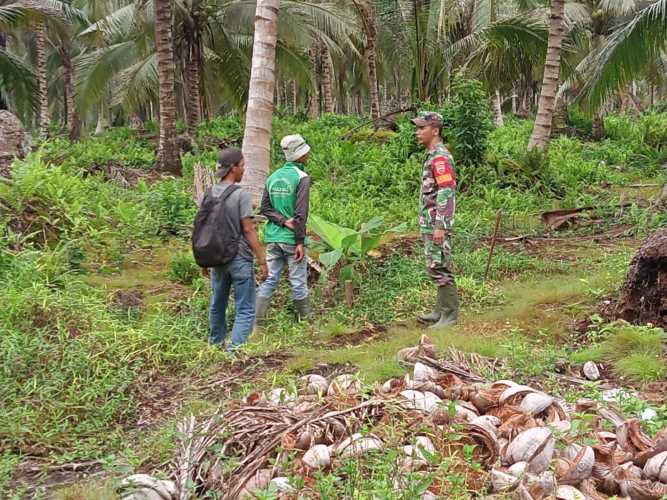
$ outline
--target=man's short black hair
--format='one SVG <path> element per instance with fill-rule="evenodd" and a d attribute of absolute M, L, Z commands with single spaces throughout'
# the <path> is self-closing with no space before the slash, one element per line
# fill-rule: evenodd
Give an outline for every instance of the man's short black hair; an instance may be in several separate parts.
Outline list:
<path fill-rule="evenodd" d="M 217 165 L 217 171 L 216 173 L 221 179 L 227 176 L 233 166 L 235 166 L 239 164 L 243 158 L 242 152 L 237 148 L 226 148 L 221 150 L 218 156 Z"/>

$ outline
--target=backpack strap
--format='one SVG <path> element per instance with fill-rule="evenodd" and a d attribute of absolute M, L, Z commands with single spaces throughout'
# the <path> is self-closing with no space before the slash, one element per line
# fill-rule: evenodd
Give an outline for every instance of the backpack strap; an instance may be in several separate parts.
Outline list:
<path fill-rule="evenodd" d="M 238 184 L 234 183 L 226 188 L 223 192 L 221 196 L 221 199 L 223 202 L 227 200 L 231 194 L 238 189 L 240 189 L 240 187 Z"/>
<path fill-rule="evenodd" d="M 215 198 L 219 198 L 222 202 L 226 201 L 232 193 L 238 189 L 240 189 L 240 186 L 236 183 L 234 183 L 227 187 L 220 195 L 215 197 Z M 206 192 L 212 196 L 213 196 L 212 189 L 213 188 L 208 188 L 210 189 Z"/>

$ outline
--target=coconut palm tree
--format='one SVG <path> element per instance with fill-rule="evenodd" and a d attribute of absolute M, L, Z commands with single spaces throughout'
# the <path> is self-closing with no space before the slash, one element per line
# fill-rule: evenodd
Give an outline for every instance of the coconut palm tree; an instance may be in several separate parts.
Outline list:
<path fill-rule="evenodd" d="M 176 141 L 176 117 L 175 78 L 175 66 L 172 29 L 173 25 L 172 0 L 153 0 L 155 11 L 155 40 L 159 90 L 160 130 L 157 157 L 157 168 L 162 171 L 174 174 L 180 175 L 181 167 L 180 157 Z"/>
<path fill-rule="evenodd" d="M 543 80 L 538 105 L 538 109 L 534 127 L 528 146 L 529 150 L 537 149 L 545 150 L 550 140 L 553 116 L 557 91 L 559 86 L 560 79 L 562 45 L 565 37 L 565 21 L 564 16 L 565 0 L 551 0 L 550 19 L 550 24 Z"/>
<path fill-rule="evenodd" d="M 16 2 L 0 6 L 0 31 L 4 34 L 2 47 L 0 47 L 0 63 L 5 71 L 0 79 L 5 95 L 9 93 L 14 95 L 16 107 L 26 109 L 25 103 L 36 103 L 39 130 L 41 136 L 46 136 L 50 122 L 49 115 L 48 83 L 47 72 L 48 40 L 47 28 L 66 30 L 70 24 L 87 22 L 85 15 L 79 9 L 58 0 L 20 0 Z M 8 34 L 18 43 L 23 34 L 26 42 L 34 47 L 34 58 L 32 72 L 16 55 L 12 55 L 7 49 L 7 38 Z M 25 94 L 30 89 L 34 98 Z M 11 82 L 12 86 L 6 84 Z"/>
<path fill-rule="evenodd" d="M 659 61 L 666 50 L 667 36 L 667 0 L 652 0 L 648 5 L 637 11 L 633 17 L 618 27 L 601 47 L 591 52 L 580 64 L 582 71 L 582 85 L 578 97 L 581 102 L 592 109 L 598 109 L 614 94 L 624 89 L 634 80 L 643 75 L 650 73 L 652 65 Z"/>
<path fill-rule="evenodd" d="M 8 43 L 11 33 L 26 21 L 27 13 L 26 9 L 16 4 L 0 5 L 0 104 L 3 109 L 14 109 L 23 119 L 24 123 L 28 123 L 33 113 L 37 108 L 38 87 L 33 68 L 16 54 L 9 50 Z"/>
<path fill-rule="evenodd" d="M 273 109 L 273 102 L 275 82 L 275 57 L 277 41 L 279 0 L 257 0 L 251 74 L 248 95 L 248 103 L 243 143 L 243 153 L 246 163 L 246 171 L 245 182 L 253 197 L 254 202 L 258 203 L 261 198 L 270 163 L 271 128 Z"/>

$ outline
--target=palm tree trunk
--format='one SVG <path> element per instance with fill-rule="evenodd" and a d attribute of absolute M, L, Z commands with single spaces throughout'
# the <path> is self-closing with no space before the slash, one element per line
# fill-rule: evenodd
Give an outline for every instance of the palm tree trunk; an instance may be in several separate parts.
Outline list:
<path fill-rule="evenodd" d="M 248 105 L 246 115 L 246 124 L 243 142 L 243 153 L 246 163 L 246 172 L 244 183 L 251 193 L 254 203 L 258 204 L 262 195 L 270 164 L 271 129 L 274 104 L 273 99 L 275 83 L 275 56 L 277 40 L 277 22 L 279 7 L 279 0 L 258 0 L 256 5 L 255 26 L 251 72 L 248 96 Z"/>
<path fill-rule="evenodd" d="M 367 40 L 366 53 L 368 70 L 369 88 L 369 93 L 371 109 L 371 117 L 375 119 L 380 116 L 380 108 L 378 87 L 377 74 L 377 63 L 376 40 L 376 32 L 374 24 L 374 20 L 369 18 L 369 22 L 368 24 L 372 26 L 367 33 Z"/>
<path fill-rule="evenodd" d="M 557 137 L 558 135 L 562 135 L 566 132 L 567 126 L 568 112 L 567 103 L 563 95 L 559 98 L 557 98 L 555 105 L 554 113 L 552 121 L 552 130 L 551 137 Z"/>
<path fill-rule="evenodd" d="M 187 132 L 191 139 L 196 139 L 197 128 L 201 119 L 200 79 L 201 50 L 198 42 L 194 41 L 189 48 L 188 55 L 187 81 L 188 89 L 188 104 L 186 110 Z"/>
<path fill-rule="evenodd" d="M 293 114 L 297 115 L 298 109 L 298 101 L 297 84 L 296 80 L 292 80 L 291 83 L 292 88 L 293 106 Z"/>
<path fill-rule="evenodd" d="M 538 110 L 533 132 L 528 145 L 529 151 L 535 148 L 545 150 L 549 143 L 557 89 L 559 83 L 561 52 L 564 35 L 564 6 L 565 0 L 551 0 L 550 28 L 548 38 L 548 46 L 545 64 L 543 81 L 538 106 Z"/>
<path fill-rule="evenodd" d="M 320 50 L 322 69 L 322 83 L 323 105 L 325 113 L 333 113 L 334 109 L 334 105 L 332 87 L 331 65 L 328 48 L 325 44 L 321 42 L 321 52 Z"/>
<path fill-rule="evenodd" d="M 499 90 L 495 90 L 495 97 L 493 103 L 493 107 L 495 118 L 495 123 L 496 127 L 500 128 L 504 126 L 504 120 L 502 112 L 502 101 Z"/>
<path fill-rule="evenodd" d="M 80 135 L 80 123 L 76 109 L 75 100 L 74 96 L 75 92 L 73 80 L 73 73 L 72 62 L 67 52 L 63 51 L 63 75 L 65 90 L 66 122 L 67 122 L 70 141 L 75 141 L 79 139 Z"/>
<path fill-rule="evenodd" d="M 312 118 L 316 118 L 320 115 L 319 80 L 319 63 L 318 65 L 319 58 L 316 50 L 312 46 L 309 50 L 309 56 L 313 73 L 313 87 L 309 95 L 309 116 Z"/>
<path fill-rule="evenodd" d="M 377 74 L 377 30 L 371 5 L 365 0 L 353 0 L 363 23 L 366 40 L 365 54 L 367 63 L 367 73 L 369 85 L 369 92 L 371 111 L 371 117 L 375 119 L 380 116 L 380 105 Z"/>
<path fill-rule="evenodd" d="M 40 21 L 35 26 L 36 71 L 39 93 L 39 127 L 40 137 L 47 137 L 50 121 L 48 111 L 48 86 L 46 62 L 46 28 L 44 22 Z"/>
<path fill-rule="evenodd" d="M 181 163 L 176 141 L 176 102 L 174 81 L 175 77 L 175 69 L 172 33 L 172 9 L 171 0 L 154 0 L 155 10 L 155 37 L 159 85 L 159 110 L 160 126 L 157 165 L 158 170 L 178 175 L 181 173 Z"/>

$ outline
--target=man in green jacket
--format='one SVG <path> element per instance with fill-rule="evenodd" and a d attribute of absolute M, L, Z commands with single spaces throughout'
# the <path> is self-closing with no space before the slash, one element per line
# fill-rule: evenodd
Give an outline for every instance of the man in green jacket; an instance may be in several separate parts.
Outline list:
<path fill-rule="evenodd" d="M 307 282 L 307 266 L 306 251 L 304 246 L 309 205 L 309 195 L 311 179 L 303 169 L 309 157 L 310 147 L 300 135 L 289 135 L 282 139 L 281 146 L 287 162 L 267 179 L 259 213 L 268 219 L 264 234 L 268 266 L 268 278 L 258 287 L 256 307 L 256 324 L 261 324 L 265 317 L 272 294 L 278 286 L 283 269 L 286 265 L 291 286 L 295 309 L 300 320 L 305 319 L 311 322 L 311 315 Z"/>

